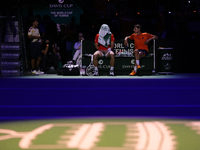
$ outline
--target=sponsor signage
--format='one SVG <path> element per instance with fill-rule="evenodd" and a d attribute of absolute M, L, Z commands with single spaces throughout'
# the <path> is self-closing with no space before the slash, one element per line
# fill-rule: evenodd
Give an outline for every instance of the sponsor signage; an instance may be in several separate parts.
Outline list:
<path fill-rule="evenodd" d="M 116 60 L 115 65 L 115 69 L 118 70 L 131 69 L 135 68 L 134 67 L 135 62 L 134 59 L 127 58 L 129 59 L 125 61 L 125 59 L 123 62 L 123 64 L 120 60 Z M 110 65 L 108 59 L 99 59 L 98 64 L 98 68 L 101 69 L 106 69 L 106 70 L 110 68 Z M 123 59 L 125 58 L 115 58 L 118 59 Z"/>
<path fill-rule="evenodd" d="M 1 64 L 2 67 L 20 67 L 20 64 L 22 63 L 18 62 L 15 61 L 15 62 L 2 61 Z"/>
<path fill-rule="evenodd" d="M 20 70 L 1 70 L 1 75 L 4 76 L 19 76 L 20 74 Z"/>
<path fill-rule="evenodd" d="M 20 53 L 2 53 L 2 59 L 18 59 L 20 55 Z"/>
<path fill-rule="evenodd" d="M 20 50 L 20 46 L 18 44 L 12 43 L 6 44 L 8 43 L 1 43 L 1 50 Z"/>
<path fill-rule="evenodd" d="M 35 15 L 40 14 L 42 18 L 45 15 L 49 15 L 53 21 L 54 21 L 58 24 L 69 24 L 71 20 L 71 17 L 74 16 L 76 17 L 76 24 L 80 24 L 80 14 L 83 14 L 83 10 L 72 0 L 50 0 L 42 2 L 45 7 L 41 7 L 40 5 L 35 5 L 37 6 L 33 7 L 33 14 Z M 29 11 L 25 9 L 23 13 L 25 14 Z"/>
<path fill-rule="evenodd" d="M 117 42 L 114 44 L 115 56 L 116 57 L 133 57 L 134 45 L 134 43 L 129 43 L 128 47 L 124 47 L 123 43 L 121 42 Z"/>
<path fill-rule="evenodd" d="M 163 54 L 164 55 L 160 58 L 163 60 L 172 60 L 173 59 L 171 54 L 167 53 Z"/>

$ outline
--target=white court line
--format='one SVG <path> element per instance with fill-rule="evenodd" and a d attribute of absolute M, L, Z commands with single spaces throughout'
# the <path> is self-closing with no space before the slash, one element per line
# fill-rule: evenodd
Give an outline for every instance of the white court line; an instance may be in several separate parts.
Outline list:
<path fill-rule="evenodd" d="M 138 138 L 135 147 L 136 150 L 174 150 L 175 148 L 176 143 L 174 142 L 175 136 L 171 135 L 173 133 L 169 129 L 164 123 L 158 122 L 144 122 L 142 123 L 136 123 L 136 126 L 138 130 Z"/>
<path fill-rule="evenodd" d="M 193 130 L 195 130 L 197 134 L 200 134 L 200 121 L 192 121 L 194 122 L 188 123 L 185 125 L 188 126 Z"/>
<path fill-rule="evenodd" d="M 49 129 L 55 126 L 70 126 L 74 128 L 73 131 L 77 131 L 72 133 L 71 132 L 71 136 L 67 136 L 65 137 L 65 141 L 67 144 L 68 140 L 68 139 L 72 140 L 72 136 L 74 136 L 74 141 L 77 143 L 73 143 L 76 148 L 82 150 L 97 148 L 94 144 L 97 142 L 99 136 L 104 128 L 105 124 L 107 125 L 111 124 L 114 125 L 118 125 L 118 122 L 108 122 L 104 123 L 101 122 L 97 123 L 92 123 L 94 124 L 87 123 L 90 127 L 89 126 L 87 130 L 85 129 L 80 129 L 83 131 L 79 132 L 83 135 L 78 135 L 77 130 L 77 129 L 80 130 L 79 125 L 83 126 L 84 124 L 80 123 L 76 124 L 77 123 L 55 124 L 48 124 L 37 128 L 32 131 L 28 132 L 18 132 L 10 130 L 4 129 L 0 129 L 0 133 L 6 133 L 10 135 L 6 135 L 0 136 L 0 138 L 4 139 L 8 139 L 12 136 L 18 137 L 22 137 L 22 138 L 19 143 L 20 148 L 24 149 L 28 149 L 32 148 L 37 149 L 52 149 L 57 147 L 57 149 L 62 148 L 66 145 L 66 149 L 67 148 L 69 147 L 65 144 L 61 145 L 52 145 L 52 147 L 49 145 L 31 145 L 31 141 L 36 138 L 37 134 L 42 134 L 44 131 Z M 166 126 L 164 121 L 161 122 L 159 121 L 155 122 L 129 122 L 129 124 L 133 124 L 137 126 L 138 133 L 138 137 L 135 149 L 136 150 L 174 150 L 175 144 L 176 143 L 172 141 L 176 138 L 170 133 L 173 131 L 170 131 L 168 126 Z M 196 122 L 195 124 L 193 121 L 193 126 L 199 127 L 200 126 L 200 122 Z M 123 148 L 128 149 L 133 145 L 132 144 L 131 145 L 132 141 L 132 139 L 130 145 Z M 122 124 L 127 125 L 127 122 L 119 122 L 119 124 Z M 169 123 L 179 123 L 181 122 L 176 122 L 172 121 Z M 132 135 L 134 135 L 132 130 L 130 130 L 131 134 Z M 129 136 L 132 138 L 134 136 Z M 134 126 L 131 128 L 135 128 Z M 101 147 L 98 148 L 101 149 Z M 76 139 L 75 137 L 76 134 Z"/>
<path fill-rule="evenodd" d="M 104 124 L 102 123 L 93 123 L 91 126 L 91 127 L 87 134 L 80 145 L 79 146 L 78 148 L 82 150 L 88 150 L 92 148 L 94 146 L 95 142 L 99 141 L 98 140 L 98 136 L 102 133 L 101 132 L 104 128 Z"/>
<path fill-rule="evenodd" d="M 9 135 L 4 135 L 0 136 L 0 141 L 3 140 L 5 140 L 13 138 L 19 138 L 24 136 L 28 133 L 26 132 L 17 132 L 12 130 L 6 129 L 0 129 L 0 133 L 7 134 Z"/>
<path fill-rule="evenodd" d="M 77 147 L 84 136 L 88 130 L 91 126 L 91 124 L 83 124 L 75 133 L 69 140 L 67 143 L 67 147 L 70 148 L 77 148 Z"/>
<path fill-rule="evenodd" d="M 31 143 L 32 140 L 36 138 L 37 135 L 43 133 L 44 131 L 49 129 L 53 127 L 53 124 L 46 124 L 48 125 L 44 125 L 33 130 L 28 133 L 24 136 L 22 138 L 19 143 L 19 147 L 23 149 L 28 149 L 30 147 Z"/>
<path fill-rule="evenodd" d="M 141 150 L 139 149 L 143 150 L 146 146 L 148 141 L 147 137 L 148 139 L 148 133 L 146 131 L 143 123 L 136 123 L 136 127 L 137 127 L 139 133 L 138 134 L 139 137 L 138 138 L 137 143 L 135 147 L 137 148 L 135 149 Z"/>
<path fill-rule="evenodd" d="M 147 130 L 149 135 L 148 140 L 148 144 L 146 146 L 145 150 L 160 150 L 159 147 L 159 146 L 161 142 L 162 136 L 158 129 L 154 124 L 155 123 L 149 122 L 144 122 L 144 126 L 145 126 Z"/>
<path fill-rule="evenodd" d="M 160 150 L 174 150 L 175 148 L 176 143 L 174 142 L 175 138 L 175 136 L 171 135 L 172 133 L 173 132 L 169 130 L 169 127 L 168 127 L 164 124 L 160 122 L 155 122 L 155 123 L 160 130 L 161 130 L 163 138 L 162 142 L 160 146 Z"/>

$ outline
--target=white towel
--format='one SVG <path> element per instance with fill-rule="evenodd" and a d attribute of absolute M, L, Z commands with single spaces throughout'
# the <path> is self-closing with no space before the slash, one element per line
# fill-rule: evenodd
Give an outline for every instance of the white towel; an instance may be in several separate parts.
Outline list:
<path fill-rule="evenodd" d="M 111 34 L 110 29 L 108 25 L 107 24 L 103 24 L 100 29 L 99 31 L 99 35 L 98 42 L 99 43 L 105 47 L 107 48 L 111 43 L 111 38 L 112 32 Z"/>

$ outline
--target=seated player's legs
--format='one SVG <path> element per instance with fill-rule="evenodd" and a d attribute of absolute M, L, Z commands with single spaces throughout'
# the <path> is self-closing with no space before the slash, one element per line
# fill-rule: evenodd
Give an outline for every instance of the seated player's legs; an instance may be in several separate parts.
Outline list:
<path fill-rule="evenodd" d="M 98 69 L 98 58 L 102 57 L 103 56 L 102 52 L 98 51 L 96 51 L 93 55 L 93 63 L 95 67 L 94 77 L 95 76 L 99 76 Z"/>
<path fill-rule="evenodd" d="M 113 67 L 114 67 L 115 59 L 115 55 L 113 51 L 111 51 L 106 55 L 108 56 L 105 56 L 110 58 L 110 66 Z"/>
<path fill-rule="evenodd" d="M 110 69 L 109 74 L 110 76 L 114 76 L 114 69 L 115 59 L 115 55 L 113 51 L 109 51 L 106 55 L 106 57 L 109 57 L 110 59 Z"/>
<path fill-rule="evenodd" d="M 139 49 L 139 58 L 142 58 L 147 56 L 148 54 L 149 53 L 145 50 Z"/>
<path fill-rule="evenodd" d="M 134 69 L 129 75 L 133 76 L 136 75 L 139 70 L 137 70 L 141 68 L 140 65 L 140 58 L 147 57 L 145 56 L 149 53 L 145 50 L 140 49 L 136 49 L 134 50 L 135 60 L 135 65 Z"/>
<path fill-rule="evenodd" d="M 98 58 L 102 57 L 102 53 L 100 51 L 96 51 L 93 55 L 93 63 L 96 68 L 98 65 Z"/>

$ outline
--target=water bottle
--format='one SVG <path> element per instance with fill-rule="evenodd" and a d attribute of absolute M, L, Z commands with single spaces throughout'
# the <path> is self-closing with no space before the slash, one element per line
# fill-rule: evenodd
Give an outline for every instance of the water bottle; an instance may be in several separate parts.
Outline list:
<path fill-rule="evenodd" d="M 80 73 L 81 77 L 82 75 L 83 70 L 82 72 L 82 66 L 80 66 Z"/>
<path fill-rule="evenodd" d="M 82 66 L 82 76 L 85 76 L 86 72 L 86 66 Z"/>
<path fill-rule="evenodd" d="M 152 71 L 153 76 L 154 75 L 156 74 L 156 73 L 154 68 Z"/>

